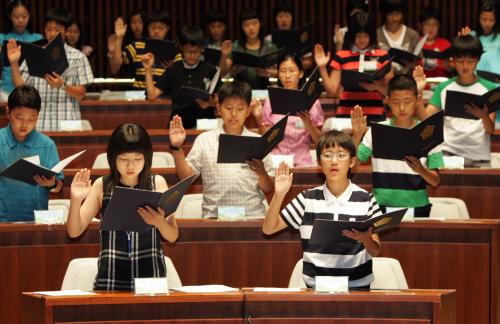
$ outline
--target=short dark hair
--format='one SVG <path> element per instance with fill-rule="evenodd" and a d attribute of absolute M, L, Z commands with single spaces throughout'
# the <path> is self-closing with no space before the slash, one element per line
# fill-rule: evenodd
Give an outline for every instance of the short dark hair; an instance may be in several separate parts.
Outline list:
<path fill-rule="evenodd" d="M 184 26 L 182 29 L 181 34 L 179 38 L 179 44 L 182 46 L 188 44 L 194 46 L 203 46 L 204 44 L 204 38 L 203 31 L 199 28 L 195 26 Z"/>
<path fill-rule="evenodd" d="M 330 130 L 322 135 L 317 145 L 316 150 L 316 156 L 318 161 L 320 160 L 322 151 L 325 149 L 334 147 L 338 146 L 348 151 L 351 158 L 356 156 L 356 147 L 354 142 L 351 136 L 343 132 L 335 130 Z"/>
<path fill-rule="evenodd" d="M 164 10 L 153 10 L 147 17 L 147 21 L 146 26 L 147 26 L 152 23 L 157 22 L 163 23 L 167 25 L 170 29 L 171 25 L 171 17 L 169 13 Z"/>
<path fill-rule="evenodd" d="M 369 46 L 375 46 L 377 43 L 376 27 L 376 23 L 374 17 L 366 12 L 360 11 L 354 15 L 349 18 L 348 31 L 346 36 L 348 49 L 351 49 L 354 44 L 356 34 L 360 33 L 364 33 L 368 34 L 370 39 Z"/>
<path fill-rule="evenodd" d="M 41 98 L 39 93 L 37 89 L 32 86 L 24 84 L 17 87 L 12 91 L 8 97 L 8 104 L 9 112 L 17 108 L 28 108 L 33 109 L 39 112 L 41 108 Z"/>
<path fill-rule="evenodd" d="M 145 161 L 144 167 L 139 174 L 139 188 L 143 189 L 147 189 L 151 188 L 150 169 L 151 171 L 153 151 L 151 140 L 146 130 L 141 125 L 132 123 L 124 123 L 115 128 L 110 138 L 107 148 L 107 158 L 110 168 L 110 188 L 105 188 L 109 191 L 113 186 L 118 184 L 120 179 L 120 174 L 116 167 L 116 160 L 118 155 L 125 153 L 140 153 L 144 155 Z"/>
<path fill-rule="evenodd" d="M 352 11 L 357 9 L 363 11 L 368 12 L 369 9 L 368 2 L 367 0 L 348 0 L 346 7 L 346 17 L 352 16 L 351 15 L 351 13 Z"/>
<path fill-rule="evenodd" d="M 26 0 L 12 0 L 5 11 L 5 15 L 3 25 L 3 33 L 7 34 L 8 33 L 13 31 L 14 29 L 11 19 L 11 15 L 13 10 L 18 7 L 23 7 L 29 12 L 30 16 L 26 29 L 31 33 L 33 25 L 31 17 L 32 15 L 31 9 L 31 5 L 30 1 Z"/>
<path fill-rule="evenodd" d="M 251 101 L 252 95 L 252 90 L 251 86 L 247 83 L 242 81 L 236 81 L 232 82 L 226 82 L 219 88 L 218 93 L 218 98 L 220 105 L 228 98 L 240 98 L 244 100 L 249 105 Z"/>
<path fill-rule="evenodd" d="M 495 2 L 490 0 L 486 0 L 484 1 L 483 1 L 479 9 L 478 18 L 479 19 L 480 14 L 483 12 L 493 12 L 496 21 L 493 27 L 492 32 L 494 38 L 496 38 L 498 33 L 500 32 L 500 24 L 498 20 L 500 19 L 500 13 L 499 6 L 498 2 Z M 484 35 L 484 32 L 479 21 L 478 20 L 477 27 L 477 35 L 479 36 Z"/>
<path fill-rule="evenodd" d="M 415 80 L 412 76 L 405 74 L 401 74 L 403 75 L 398 75 L 394 77 L 389 81 L 388 88 L 388 96 L 390 96 L 393 91 L 396 91 L 407 90 L 411 91 L 416 95 L 414 96 L 418 96 L 418 88 L 417 84 Z"/>
<path fill-rule="evenodd" d="M 64 26 L 65 30 L 66 29 L 71 25 L 72 21 L 72 16 L 70 12 L 65 9 L 61 8 L 51 8 L 46 12 L 45 19 L 45 25 L 49 22 L 53 21 L 60 25 Z"/>
<path fill-rule="evenodd" d="M 293 6 L 291 2 L 287 0 L 282 0 L 278 2 L 277 2 L 275 6 L 273 8 L 273 18 L 275 19 L 277 15 L 281 12 L 291 13 L 293 18 Z"/>
<path fill-rule="evenodd" d="M 440 22 L 441 22 L 441 17 L 439 12 L 437 8 L 433 6 L 428 6 L 420 13 L 419 18 L 419 23 L 422 24 L 426 21 L 430 19 L 435 19 Z"/>
<path fill-rule="evenodd" d="M 207 25 L 213 22 L 219 22 L 223 23 L 227 25 L 228 20 L 225 12 L 221 10 L 216 10 L 209 13 L 206 19 L 206 25 Z"/>
<path fill-rule="evenodd" d="M 239 45 L 245 48 L 246 44 L 246 36 L 245 34 L 242 26 L 244 21 L 252 19 L 258 19 L 261 25 L 260 28 L 259 34 L 259 38 L 262 40 L 264 37 L 264 33 L 262 24 L 262 20 L 259 14 L 253 9 L 247 8 L 249 9 L 246 9 L 242 10 L 239 16 L 240 36 L 239 41 Z"/>
<path fill-rule="evenodd" d="M 476 37 L 470 34 L 468 35 L 457 36 L 454 40 L 451 47 L 451 56 L 454 58 L 458 58 L 467 57 L 480 59 L 483 53 L 483 47 L 481 41 Z"/>
<path fill-rule="evenodd" d="M 281 56 L 277 63 L 278 72 L 282 63 L 288 60 L 290 60 L 297 65 L 298 69 L 303 72 L 304 70 L 300 57 L 298 56 L 294 53 L 286 53 L 285 55 Z M 278 77 L 278 85 L 282 87 L 283 86 L 281 82 Z M 300 81 L 299 84 L 300 86 Z"/>
<path fill-rule="evenodd" d="M 385 16 L 392 12 L 398 11 L 402 13 L 404 15 L 406 12 L 406 0 L 382 0 L 380 7 L 380 8 L 385 20 Z"/>

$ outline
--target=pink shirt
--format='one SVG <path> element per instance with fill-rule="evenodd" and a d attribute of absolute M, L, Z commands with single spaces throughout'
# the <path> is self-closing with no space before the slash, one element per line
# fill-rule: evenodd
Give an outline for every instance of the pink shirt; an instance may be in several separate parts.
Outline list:
<path fill-rule="evenodd" d="M 294 155 L 294 166 L 300 166 L 313 165 L 309 150 L 311 139 L 309 132 L 303 125 L 302 119 L 297 116 L 289 116 L 283 141 L 272 151 L 272 154 L 279 155 Z M 272 126 L 284 116 L 277 114 L 272 114 L 271 104 L 269 98 L 264 102 L 263 111 L 264 124 L 267 126 Z M 316 100 L 309 111 L 312 122 L 316 127 L 320 127 L 324 121 L 324 114 L 319 100 Z"/>

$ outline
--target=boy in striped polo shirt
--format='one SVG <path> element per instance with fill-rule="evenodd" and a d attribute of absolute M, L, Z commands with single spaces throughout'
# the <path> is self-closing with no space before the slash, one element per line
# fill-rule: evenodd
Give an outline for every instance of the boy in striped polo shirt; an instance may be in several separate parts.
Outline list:
<path fill-rule="evenodd" d="M 426 185 L 437 186 L 441 180 L 437 169 L 443 166 L 442 152 L 439 151 L 439 146 L 431 151 L 427 157 L 419 159 L 408 155 L 404 160 L 395 160 L 383 159 L 373 156 L 372 136 L 371 129 L 367 130 L 366 119 L 363 115 L 361 107 L 355 106 L 352 115 L 353 137 L 358 149 L 358 161 L 366 162 L 372 157 L 373 192 L 378 202 L 384 209 L 409 207 L 407 214 L 417 217 L 429 217 L 431 208 L 426 189 Z M 419 122 L 414 114 L 422 99 L 418 92 L 417 84 L 414 78 L 408 75 L 400 75 L 393 78 L 388 84 L 388 104 L 393 115 L 391 119 L 382 123 L 396 127 L 411 128 Z"/>
<path fill-rule="evenodd" d="M 353 140 L 349 135 L 334 130 L 324 134 L 321 138 L 316 149 L 317 160 L 326 178 L 325 183 L 321 186 L 301 192 L 280 212 L 282 203 L 291 186 L 293 175 L 289 173 L 288 166 L 283 162 L 276 171 L 275 186 L 275 193 L 270 205 L 263 224 L 263 232 L 268 235 L 280 231 L 288 226 L 299 230 L 302 241 L 303 255 L 303 277 L 307 287 L 315 287 L 315 276 L 349 276 L 349 288 L 368 289 L 374 278 L 372 270 L 372 256 L 378 256 L 382 249 L 378 234 L 372 234 L 371 228 L 365 232 L 344 230 L 343 235 L 352 239 L 352 241 L 333 245 L 314 245 L 309 243 L 315 218 L 349 221 L 362 221 L 381 214 L 380 209 L 373 195 L 349 181 L 350 170 L 355 164 L 356 149 Z"/>

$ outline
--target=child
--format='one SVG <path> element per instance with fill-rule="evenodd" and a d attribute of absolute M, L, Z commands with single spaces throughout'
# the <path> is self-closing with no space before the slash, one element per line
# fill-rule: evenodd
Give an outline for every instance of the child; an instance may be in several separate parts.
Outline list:
<path fill-rule="evenodd" d="M 427 35 L 427 39 L 422 49 L 439 52 L 443 52 L 451 46 L 451 43 L 446 39 L 439 37 L 440 20 L 440 16 L 437 10 L 433 7 L 429 7 L 422 11 L 419 17 L 419 22 L 422 33 L 422 35 Z M 422 65 L 425 71 L 426 77 L 447 77 L 451 69 L 449 66 L 449 59 L 424 58 L 422 61 Z"/>
<path fill-rule="evenodd" d="M 324 121 L 324 114 L 319 100 L 316 100 L 310 110 L 299 113 L 297 116 L 289 116 L 288 119 L 284 138 L 273 151 L 273 154 L 289 155 L 293 155 L 294 166 L 308 166 L 313 165 L 309 149 L 311 138 L 316 145 L 322 134 L 320 128 Z M 278 62 L 278 73 L 279 85 L 288 89 L 299 89 L 300 83 L 304 75 L 303 67 L 299 58 L 293 55 L 287 54 Z M 264 104 L 262 111 L 258 110 L 254 110 L 254 117 L 259 126 L 259 131 L 262 135 L 273 125 L 281 119 L 284 115 L 273 114 L 269 98 L 267 98 Z"/>
<path fill-rule="evenodd" d="M 500 47 L 500 25 L 497 21 L 499 11 L 498 6 L 494 1 L 488 0 L 484 0 L 479 9 L 479 22 L 477 31 L 472 32 L 472 35 L 478 37 L 482 44 L 485 52 L 488 52 Z"/>
<path fill-rule="evenodd" d="M 270 53 L 276 50 L 276 48 L 274 44 L 264 39 L 264 35 L 260 17 L 254 9 L 246 9 L 241 12 L 239 17 L 240 25 L 240 39 L 234 42 L 232 49 L 237 51 L 246 52 L 255 55 L 262 55 Z M 266 89 L 269 84 L 269 77 L 275 77 L 277 73 L 276 67 L 263 68 L 259 68 L 240 66 L 236 66 L 232 73 L 236 79 L 249 83 L 252 89 Z M 233 64 L 231 55 L 226 61 L 226 67 L 223 68 L 223 71 L 229 71 Z"/>
<path fill-rule="evenodd" d="M 3 46 L 4 41 L 7 41 L 14 38 L 16 41 L 33 42 L 43 39 L 42 35 L 36 33 L 32 33 L 31 8 L 30 2 L 26 0 L 16 0 L 10 2 L 6 10 L 3 29 L 4 33 L 0 33 L 0 46 Z M 14 86 L 11 75 L 11 69 L 7 62 L 3 62 L 1 76 L 2 74 L 1 86 L 2 90 L 1 95 L 2 102 L 6 100 L 9 93 L 13 90 Z M 3 48 L 5 52 L 8 48 Z"/>
<path fill-rule="evenodd" d="M 162 176 L 151 174 L 152 154 L 152 144 L 149 136 L 142 126 L 135 124 L 122 124 L 113 131 L 107 149 L 107 155 L 110 168 L 110 175 L 98 178 L 91 186 L 90 170 L 84 169 L 77 172 L 71 185 L 71 193 L 70 208 L 67 223 L 67 232 L 70 237 L 78 237 L 85 231 L 92 219 L 98 215 L 104 216 L 112 194 L 113 188 L 118 186 L 163 192 L 167 189 L 167 183 Z M 161 242 L 161 238 L 173 243 L 177 239 L 178 230 L 174 214 L 166 216 L 161 208 L 154 209 L 150 206 L 144 206 L 137 209 L 138 215 L 148 224 L 153 225 L 152 229 L 145 233 L 118 231 L 100 231 L 101 241 L 101 249 L 99 255 L 97 275 L 94 284 L 94 290 L 134 290 L 134 278 L 161 277 L 166 277 L 166 270 Z"/>
<path fill-rule="evenodd" d="M 201 60 L 202 55 L 204 38 L 201 29 L 194 27 L 185 26 L 182 31 L 179 41 L 183 59 L 172 64 L 162 76 L 155 85 L 153 78 L 153 68 L 154 56 L 151 52 L 143 56 L 143 64 L 146 76 L 146 90 L 148 99 L 154 99 L 164 94 L 171 94 L 173 102 L 172 105 L 172 116 L 178 115 L 182 117 L 184 124 L 187 128 L 192 128 L 196 127 L 196 119 L 215 118 L 215 111 L 213 99 L 209 103 L 198 99 L 196 101 L 184 102 L 179 102 L 176 96 L 182 86 L 188 86 L 208 90 L 210 83 L 216 72 L 216 67 L 208 62 Z"/>
<path fill-rule="evenodd" d="M 443 166 L 442 152 L 434 148 L 426 158 L 420 159 L 410 156 L 405 157 L 405 160 L 391 160 L 383 159 L 373 156 L 373 142 L 371 129 L 366 130 L 366 121 L 363 116 L 361 107 L 356 106 L 352 114 L 353 137 L 356 145 L 359 145 L 357 157 L 359 161 L 366 162 L 372 157 L 373 192 L 378 203 L 383 207 L 409 207 L 407 214 L 417 217 L 429 217 L 431 208 L 426 189 L 426 184 L 436 187 L 441 182 L 437 169 Z M 400 75 L 393 78 L 389 83 L 387 100 L 392 113 L 391 119 L 381 123 L 403 128 L 411 128 L 419 122 L 414 116 L 421 97 L 418 92 L 416 81 L 409 75 Z"/>
<path fill-rule="evenodd" d="M 460 156 L 465 159 L 465 166 L 489 166 L 491 158 L 490 137 L 495 131 L 495 112 L 488 114 L 488 108 L 468 105 L 464 108 L 479 119 L 475 120 L 444 116 L 444 135 L 443 154 Z M 452 58 L 458 75 L 441 84 L 436 88 L 427 108 L 420 115 L 427 116 L 441 109 L 445 109 L 446 98 L 448 90 L 458 91 L 477 95 L 481 95 L 495 88 L 495 84 L 480 77 L 475 74 L 476 67 L 483 52 L 483 46 L 477 38 L 471 35 L 464 35 L 456 37 L 452 45 Z"/>
<path fill-rule="evenodd" d="M 82 37 L 82 30 L 83 32 L 82 26 L 78 20 L 74 19 L 70 25 L 66 30 L 66 34 L 65 35 L 67 44 L 72 47 L 82 51 L 83 54 L 88 57 L 92 54 L 93 50 L 92 46 L 87 45 L 83 45 Z"/>
<path fill-rule="evenodd" d="M 41 108 L 41 99 L 37 90 L 33 86 L 23 85 L 14 89 L 8 98 L 7 113 L 9 124 L 0 130 L 0 171 L 4 170 L 19 159 L 36 156 L 41 166 L 51 168 L 60 161 L 55 143 L 47 136 L 35 130 L 39 112 Z M 50 178 L 35 175 L 34 179 L 38 185 L 34 186 L 4 177 L 0 177 L 0 222 L 34 221 L 34 210 L 48 210 L 49 191 L 58 192 L 62 189 L 62 173 Z"/>
<path fill-rule="evenodd" d="M 50 131 L 57 131 L 61 120 L 80 120 L 80 102 L 84 97 L 86 93 L 86 85 L 93 82 L 93 76 L 91 68 L 87 58 L 83 53 L 65 44 L 64 49 L 68 60 L 69 66 L 61 76 L 54 72 L 45 75 L 45 78 L 34 77 L 30 75 L 25 61 L 19 66 L 18 62 L 21 55 L 21 46 L 18 46 L 15 40 L 11 39 L 7 45 L 8 57 L 12 68 L 11 72 L 14 85 L 18 86 L 26 83 L 35 87 L 40 93 L 42 100 L 41 110 L 37 125 L 37 130 Z M 47 41 L 50 42 L 60 33 L 64 41 L 66 29 L 71 22 L 71 15 L 64 9 L 53 8 L 48 10 L 45 19 L 45 25 L 44 34 Z"/>
<path fill-rule="evenodd" d="M 275 193 L 271 202 L 263 224 L 263 232 L 268 235 L 278 232 L 288 226 L 300 230 L 303 252 L 303 278 L 308 287 L 315 288 L 315 276 L 349 276 L 349 288 L 368 289 L 374 278 L 372 271 L 372 257 L 380 255 L 382 248 L 378 235 L 372 233 L 371 229 L 365 232 L 344 230 L 342 234 L 353 241 L 326 246 L 309 244 L 315 218 L 349 221 L 355 220 L 359 222 L 382 214 L 373 195 L 349 181 L 350 169 L 354 166 L 355 162 L 356 149 L 351 137 L 341 132 L 333 130 L 323 134 L 316 149 L 317 160 L 326 178 L 325 183 L 321 186 L 301 192 L 280 212 L 281 205 L 292 184 L 293 175 L 289 173 L 288 167 L 283 162 L 276 171 L 275 188 Z"/>
<path fill-rule="evenodd" d="M 122 46 L 127 29 L 127 25 L 125 25 L 123 20 L 120 16 L 115 22 L 115 43 L 113 47 L 114 51 L 110 57 L 110 69 L 112 74 L 118 73 L 122 65 L 135 66 L 135 80 L 133 84 L 134 88 L 139 89 L 146 89 L 145 72 L 142 63 L 142 59 L 146 51 L 146 44 L 144 40 L 137 40 L 126 47 L 124 52 L 122 52 Z M 147 23 L 148 36 L 152 39 L 161 40 L 165 40 L 170 29 L 171 23 L 171 16 L 166 12 L 162 10 L 158 11 L 154 11 L 148 16 Z M 155 81 L 164 73 L 166 69 L 172 62 L 164 62 L 153 67 L 153 73 Z"/>
<path fill-rule="evenodd" d="M 377 29 L 377 39 L 379 48 L 387 51 L 391 48 L 396 48 L 412 52 L 414 51 L 419 39 L 418 33 L 414 30 L 403 23 L 404 14 L 406 5 L 406 1 L 402 0 L 383 0 L 381 4 L 381 9 L 384 20 L 384 25 Z M 402 66 L 396 63 L 393 64 L 394 67 L 397 73 L 406 73 L 410 71 L 412 62 L 408 62 L 408 66 Z"/>
<path fill-rule="evenodd" d="M 344 39 L 345 41 L 345 36 L 348 30 L 348 26 L 340 27 L 340 24 L 335 24 L 334 29 L 334 33 L 333 42 L 335 45 L 335 52 L 345 49 L 350 49 L 352 46 L 352 44 L 345 44 Z M 369 12 L 368 1 L 366 0 L 348 0 L 346 6 L 346 17 L 349 19 L 360 11 Z"/>
<path fill-rule="evenodd" d="M 227 22 L 227 15 L 222 11 L 219 10 L 212 12 L 208 15 L 206 23 L 207 29 L 207 38 L 205 41 L 204 47 L 214 48 L 216 49 L 220 49 L 223 42 L 226 38 Z"/>
<path fill-rule="evenodd" d="M 230 83 L 226 83 L 218 90 L 218 99 L 217 110 L 223 120 L 222 128 L 202 133 L 196 139 L 187 157 L 181 147 L 185 140 L 186 134 L 182 124 L 182 119 L 176 115 L 170 123 L 170 144 L 174 158 L 177 174 L 180 180 L 194 174 L 201 175 L 203 182 L 203 198 L 202 207 L 203 217 L 217 217 L 217 206 L 233 206 L 245 207 L 245 216 L 261 216 L 265 214 L 264 195 L 273 191 L 273 179 L 267 175 L 273 165 L 269 155 L 262 160 L 246 161 L 250 167 L 235 163 L 227 163 L 221 164 L 217 163 L 217 158 L 220 134 L 248 136 L 260 136 L 249 131 L 244 125 L 246 119 L 251 113 L 252 109 L 257 109 L 260 104 L 258 100 L 251 100 L 251 87 L 245 83 L 236 81 Z"/>
<path fill-rule="evenodd" d="M 330 54 L 325 55 L 322 45 L 315 45 L 315 59 L 322 78 L 324 87 L 329 96 L 336 96 L 341 88 L 341 70 L 354 70 L 358 71 L 361 69 L 365 71 L 374 70 L 378 70 L 389 64 L 390 56 L 385 50 L 377 49 L 376 44 L 375 23 L 374 18 L 365 12 L 360 11 L 350 18 L 346 39 L 346 43 L 352 44 L 351 49 L 338 51 L 329 65 L 334 69 L 329 75 L 326 67 L 330 60 Z M 336 111 L 336 117 L 349 116 L 353 105 L 353 101 L 362 102 L 365 112 L 371 121 L 385 120 L 385 109 L 382 95 L 386 90 L 385 84 L 392 78 L 393 74 L 391 70 L 382 80 L 378 80 L 370 84 L 364 83 L 359 83 L 368 91 L 352 91 L 352 89 L 345 89 L 340 95 L 340 101 Z"/>

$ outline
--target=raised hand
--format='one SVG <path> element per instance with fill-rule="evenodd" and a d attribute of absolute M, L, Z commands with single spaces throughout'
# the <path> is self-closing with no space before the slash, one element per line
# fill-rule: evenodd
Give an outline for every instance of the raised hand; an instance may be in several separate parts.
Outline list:
<path fill-rule="evenodd" d="M 470 34 L 471 32 L 471 30 L 469 26 L 464 26 L 466 27 L 463 27 L 459 30 L 458 35 L 459 36 L 465 36 Z"/>
<path fill-rule="evenodd" d="M 351 120 L 353 135 L 353 137 L 356 137 L 361 138 L 366 132 L 368 128 L 367 125 L 367 118 L 363 113 L 362 107 L 358 105 L 356 105 L 351 112 Z"/>
<path fill-rule="evenodd" d="M 86 169 L 82 169 L 76 173 L 71 184 L 71 188 L 70 193 L 71 199 L 76 199 L 82 201 L 86 198 L 90 191 L 91 187 L 90 170 Z"/>
<path fill-rule="evenodd" d="M 142 56 L 142 64 L 145 69 L 150 69 L 153 67 L 155 60 L 154 54 L 150 52 L 147 53 Z"/>
<path fill-rule="evenodd" d="M 257 122 L 260 123 L 262 123 L 263 119 L 263 110 L 262 103 L 257 99 L 252 99 L 250 105 L 249 105 L 251 109 L 252 114 Z"/>
<path fill-rule="evenodd" d="M 223 56 L 227 56 L 231 53 L 232 49 L 232 41 L 230 40 L 226 40 L 222 42 L 221 47 L 221 53 Z"/>
<path fill-rule="evenodd" d="M 421 65 L 417 65 L 413 71 L 413 77 L 415 80 L 417 84 L 418 92 L 421 93 L 422 93 L 425 88 L 426 84 L 426 75 L 425 75 L 423 67 Z"/>
<path fill-rule="evenodd" d="M 21 55 L 21 46 L 16 44 L 18 43 L 13 39 L 10 39 L 7 44 L 7 56 L 10 64 L 15 64 L 19 62 Z"/>
<path fill-rule="evenodd" d="M 275 195 L 284 196 L 289 190 L 292 184 L 293 178 L 293 174 L 290 174 L 288 165 L 283 161 L 282 161 L 279 166 L 276 170 L 275 185 Z"/>
<path fill-rule="evenodd" d="M 323 46 L 320 44 L 316 44 L 314 48 L 314 58 L 316 63 L 318 67 L 325 67 L 330 61 L 330 53 L 329 51 L 326 55 Z"/>
<path fill-rule="evenodd" d="M 334 34 L 337 42 L 343 44 L 344 42 L 344 40 L 345 34 L 342 32 L 339 24 L 335 24 L 334 29 Z"/>
<path fill-rule="evenodd" d="M 127 29 L 127 25 L 125 24 L 123 19 L 120 17 L 115 20 L 114 28 L 115 34 L 118 37 L 124 37 L 125 34 Z"/>
<path fill-rule="evenodd" d="M 113 53 L 115 50 L 116 44 L 116 40 L 117 36 L 114 34 L 112 34 L 108 36 L 107 41 L 107 45 L 108 53 Z"/>
<path fill-rule="evenodd" d="M 170 122 L 169 135 L 170 145 L 174 147 L 181 147 L 184 142 L 186 138 L 186 132 L 182 124 L 182 118 L 177 115 L 176 114 Z"/>

